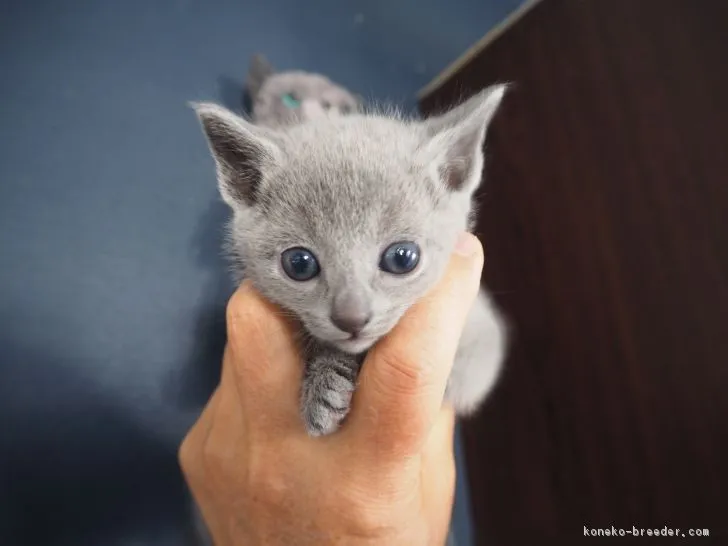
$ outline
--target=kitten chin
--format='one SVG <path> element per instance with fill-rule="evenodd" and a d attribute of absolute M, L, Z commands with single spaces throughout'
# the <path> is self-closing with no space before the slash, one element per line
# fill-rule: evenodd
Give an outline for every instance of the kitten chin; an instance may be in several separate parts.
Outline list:
<path fill-rule="evenodd" d="M 345 353 L 353 355 L 357 355 L 365 352 L 371 348 L 378 340 L 379 338 L 363 336 L 363 337 L 352 338 L 347 340 L 339 341 L 332 343 L 333 346 Z"/>
<path fill-rule="evenodd" d="M 380 340 L 383 335 L 360 335 L 346 339 L 339 338 L 335 339 L 328 338 L 324 336 L 314 334 L 304 325 L 303 321 L 300 321 L 300 332 L 302 336 L 304 346 L 308 346 L 311 342 L 322 344 L 330 348 L 345 354 L 353 356 L 363 355 L 375 344 Z"/>

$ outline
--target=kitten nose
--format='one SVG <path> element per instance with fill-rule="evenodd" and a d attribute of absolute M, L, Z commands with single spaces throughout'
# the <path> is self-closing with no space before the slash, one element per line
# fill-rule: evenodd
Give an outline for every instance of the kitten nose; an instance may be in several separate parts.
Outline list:
<path fill-rule="evenodd" d="M 371 313 L 355 312 L 341 312 L 333 311 L 330 318 L 333 324 L 342 331 L 356 335 L 361 332 L 361 331 L 371 319 Z"/>
<path fill-rule="evenodd" d="M 369 305 L 366 301 L 351 294 L 345 294 L 335 298 L 330 318 L 333 324 L 342 331 L 356 335 L 368 324 L 372 317 L 371 309 Z"/>
<path fill-rule="evenodd" d="M 306 119 L 312 119 L 317 118 L 323 116 L 326 112 L 319 102 L 318 100 L 304 99 L 301 104 L 301 111 Z"/>

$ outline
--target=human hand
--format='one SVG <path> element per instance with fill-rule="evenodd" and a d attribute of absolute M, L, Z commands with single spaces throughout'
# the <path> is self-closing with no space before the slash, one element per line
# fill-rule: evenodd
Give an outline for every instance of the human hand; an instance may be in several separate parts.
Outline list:
<path fill-rule="evenodd" d="M 454 413 L 441 403 L 466 316 L 477 294 L 483 261 L 482 247 L 473 235 L 464 235 L 440 283 L 405 314 L 396 327 L 369 352 L 361 371 L 350 414 L 340 430 L 331 436 L 312 438 L 306 432 L 299 414 L 302 365 L 292 326 L 246 282 L 230 300 L 227 313 L 228 337 L 220 383 L 203 412 L 182 443 L 179 455 L 182 469 L 216 546 L 344 545 L 440 546 L 445 543 L 450 520 L 455 478 L 453 450 Z"/>

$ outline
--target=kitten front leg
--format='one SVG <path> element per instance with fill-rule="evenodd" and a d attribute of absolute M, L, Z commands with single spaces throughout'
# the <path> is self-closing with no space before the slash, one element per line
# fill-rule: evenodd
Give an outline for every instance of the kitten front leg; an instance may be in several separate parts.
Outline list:
<path fill-rule="evenodd" d="M 326 435 L 335 431 L 348 413 L 361 361 L 358 357 L 328 348 L 317 348 L 307 360 L 303 380 L 301 402 L 301 411 L 307 431 L 312 436 Z"/>

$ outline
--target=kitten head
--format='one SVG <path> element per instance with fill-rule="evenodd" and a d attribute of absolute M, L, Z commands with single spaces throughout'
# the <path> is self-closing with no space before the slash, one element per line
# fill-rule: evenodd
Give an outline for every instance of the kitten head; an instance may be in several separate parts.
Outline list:
<path fill-rule="evenodd" d="M 319 74 L 297 71 L 276 72 L 264 57 L 258 55 L 253 57 L 247 80 L 247 87 L 252 103 L 252 117 L 257 124 L 272 127 L 282 127 L 320 118 L 351 114 L 360 108 L 360 100 L 345 89 Z"/>
<path fill-rule="evenodd" d="M 482 149 L 487 127 L 504 94 L 505 86 L 492 86 L 446 114 L 423 121 L 407 121 L 379 115 L 326 118 L 281 132 L 253 125 L 219 106 L 201 103 L 195 106 L 216 162 L 220 194 L 233 210 L 230 232 L 232 252 L 245 265 L 245 274 L 265 296 L 296 315 L 311 336 L 351 354 L 363 352 L 392 329 L 404 312 L 441 278 L 458 235 L 468 228 L 472 194 L 480 183 L 483 161 Z"/>

